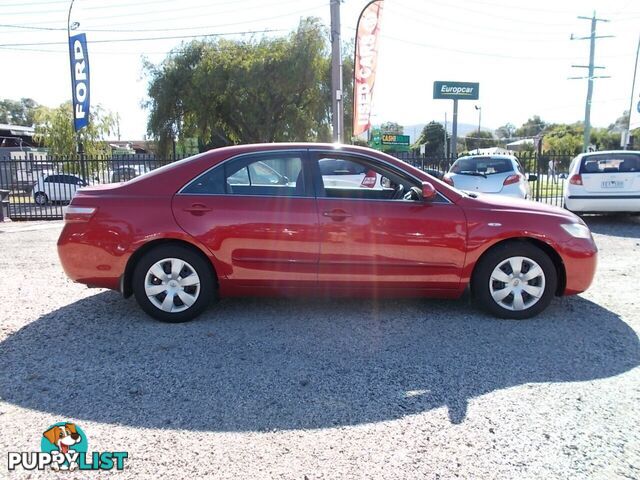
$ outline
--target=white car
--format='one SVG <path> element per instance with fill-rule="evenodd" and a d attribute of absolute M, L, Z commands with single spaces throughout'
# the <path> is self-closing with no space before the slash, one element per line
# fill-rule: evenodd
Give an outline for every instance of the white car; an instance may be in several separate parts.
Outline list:
<path fill-rule="evenodd" d="M 33 190 L 33 195 L 35 203 L 39 205 L 45 205 L 50 202 L 62 202 L 66 203 L 70 202 L 77 190 L 82 187 L 87 186 L 87 183 L 79 176 L 72 174 L 51 174 L 45 173 L 38 178 Z"/>
<path fill-rule="evenodd" d="M 524 170 L 515 156 L 505 155 L 484 155 L 482 156 L 467 156 L 458 158 L 443 179 L 447 183 L 461 190 L 504 195 L 527 199 L 531 196 L 529 182 L 537 180 L 537 176 L 533 175 L 526 176 Z"/>
<path fill-rule="evenodd" d="M 569 171 L 569 181 L 565 184 L 564 193 L 564 205 L 568 210 L 578 213 L 635 212 L 640 212 L 640 151 L 604 151 L 580 154 L 572 160 Z"/>
<path fill-rule="evenodd" d="M 381 190 L 390 185 L 384 185 L 382 174 L 378 174 L 374 171 L 359 163 L 343 159 L 323 158 L 318 161 L 324 185 L 327 188 L 368 188 Z"/>

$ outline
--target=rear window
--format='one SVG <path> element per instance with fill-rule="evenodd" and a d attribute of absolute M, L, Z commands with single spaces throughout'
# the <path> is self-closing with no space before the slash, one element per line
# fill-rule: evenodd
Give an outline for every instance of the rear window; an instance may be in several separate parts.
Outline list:
<path fill-rule="evenodd" d="M 461 158 L 456 161 L 451 168 L 451 173 L 477 172 L 486 175 L 513 172 L 514 170 L 513 165 L 511 160 L 507 158 L 477 157 L 471 158 Z"/>
<path fill-rule="evenodd" d="M 580 174 L 616 173 L 621 173 L 636 172 L 640 171 L 640 156 L 632 154 L 616 153 L 610 154 L 586 156 L 581 161 Z"/>

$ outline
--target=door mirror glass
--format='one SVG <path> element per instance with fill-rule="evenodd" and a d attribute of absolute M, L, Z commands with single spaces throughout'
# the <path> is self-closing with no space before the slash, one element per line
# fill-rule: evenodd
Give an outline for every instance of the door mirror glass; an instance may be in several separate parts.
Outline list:
<path fill-rule="evenodd" d="M 533 174 L 530 174 L 528 177 L 528 181 L 531 182 L 536 181 L 538 180 L 538 176 Z"/>
<path fill-rule="evenodd" d="M 431 183 L 427 182 L 422 182 L 422 192 L 423 200 L 429 202 L 429 201 L 433 201 L 437 196 L 437 191 L 433 185 Z"/>

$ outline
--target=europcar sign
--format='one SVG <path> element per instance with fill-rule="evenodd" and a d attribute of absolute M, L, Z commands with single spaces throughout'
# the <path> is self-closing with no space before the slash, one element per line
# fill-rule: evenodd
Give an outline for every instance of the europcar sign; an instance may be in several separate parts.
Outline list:
<path fill-rule="evenodd" d="M 460 82 L 440 81 L 434 81 L 433 99 L 447 99 L 470 100 L 479 100 L 479 83 Z"/>
<path fill-rule="evenodd" d="M 69 46 L 71 69 L 73 99 L 74 126 L 75 132 L 88 125 L 90 105 L 90 88 L 89 63 L 86 38 L 85 34 L 79 34 L 74 36 L 69 37 Z"/>

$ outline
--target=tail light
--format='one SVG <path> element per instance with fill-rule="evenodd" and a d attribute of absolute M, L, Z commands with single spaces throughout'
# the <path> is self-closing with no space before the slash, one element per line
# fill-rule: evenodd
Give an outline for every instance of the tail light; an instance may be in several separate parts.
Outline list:
<path fill-rule="evenodd" d="M 580 174 L 575 174 L 571 176 L 569 180 L 569 183 L 573 185 L 583 185 L 583 183 L 582 178 Z"/>
<path fill-rule="evenodd" d="M 64 219 L 66 223 L 77 223 L 88 222 L 93 216 L 98 209 L 95 207 L 87 207 L 73 206 L 69 205 L 65 210 Z"/>
<path fill-rule="evenodd" d="M 366 174 L 361 183 L 361 187 L 372 188 L 374 188 L 377 180 L 377 175 L 375 171 L 371 170 L 369 170 Z"/>
<path fill-rule="evenodd" d="M 521 175 L 517 174 L 513 174 L 515 175 L 511 175 L 506 178 L 505 179 L 503 183 L 504 186 L 518 183 L 521 179 Z"/>
<path fill-rule="evenodd" d="M 444 176 L 443 179 L 443 181 L 451 186 L 454 186 L 454 183 L 452 179 L 448 176 Z"/>

